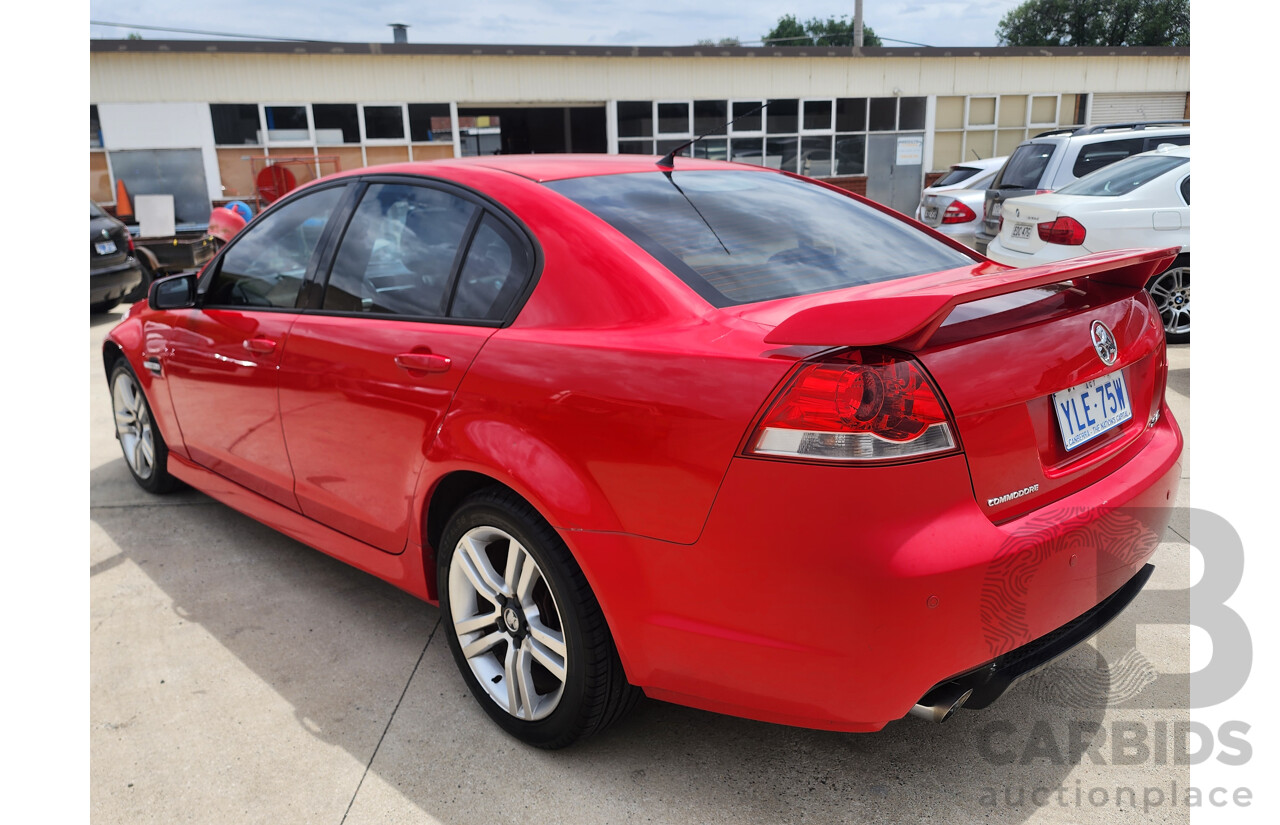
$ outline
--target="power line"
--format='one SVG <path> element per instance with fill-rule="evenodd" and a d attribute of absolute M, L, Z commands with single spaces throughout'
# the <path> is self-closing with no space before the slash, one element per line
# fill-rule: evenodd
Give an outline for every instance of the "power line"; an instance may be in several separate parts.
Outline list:
<path fill-rule="evenodd" d="M 204 35 L 211 36 L 280 41 L 303 42 L 311 43 L 320 41 L 308 39 L 221 32 L 177 28 L 90 20 L 90 24 L 99 26 L 132 29 Z"/>

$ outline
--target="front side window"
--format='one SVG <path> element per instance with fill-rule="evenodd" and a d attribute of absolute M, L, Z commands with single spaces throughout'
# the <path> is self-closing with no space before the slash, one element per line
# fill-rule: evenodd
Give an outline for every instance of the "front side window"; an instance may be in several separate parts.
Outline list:
<path fill-rule="evenodd" d="M 302 196 L 261 216 L 226 250 L 206 293 L 204 305 L 276 308 L 293 308 L 326 225 L 345 190 L 345 186 L 335 186 Z"/>
<path fill-rule="evenodd" d="M 821 292 L 971 265 L 974 260 L 932 237 L 855 200 L 822 187 L 777 174 L 736 171 L 676 171 L 670 174 L 636 173 L 559 180 L 545 184 L 596 214 L 642 247 L 712 305 L 722 307 Z"/>
<path fill-rule="evenodd" d="M 413 317 L 445 317 L 451 279 L 459 252 L 477 207 L 471 202 L 444 191 L 405 184 L 373 184 L 366 191 L 344 235 L 330 275 L 323 302 L 324 310 L 399 315 Z"/>

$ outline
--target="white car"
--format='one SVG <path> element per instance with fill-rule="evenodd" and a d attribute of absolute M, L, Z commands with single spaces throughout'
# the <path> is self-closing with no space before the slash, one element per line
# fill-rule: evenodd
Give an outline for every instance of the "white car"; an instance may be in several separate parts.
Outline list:
<path fill-rule="evenodd" d="M 974 235 L 980 226 L 986 189 L 1007 160 L 1007 156 L 954 164 L 944 176 L 922 191 L 922 197 L 915 214 L 917 220 L 971 247 L 975 244 Z"/>
<path fill-rule="evenodd" d="M 1018 267 L 1033 266 L 1112 249 L 1180 246 L 1181 252 L 1170 268 L 1152 278 L 1147 286 L 1161 313 L 1169 343 L 1185 343 L 1190 336 L 1190 146 L 1167 146 L 1120 160 L 1078 180 L 1053 193 L 1007 200 L 1003 207 L 999 235 L 988 245 L 987 256 L 996 261 Z"/>

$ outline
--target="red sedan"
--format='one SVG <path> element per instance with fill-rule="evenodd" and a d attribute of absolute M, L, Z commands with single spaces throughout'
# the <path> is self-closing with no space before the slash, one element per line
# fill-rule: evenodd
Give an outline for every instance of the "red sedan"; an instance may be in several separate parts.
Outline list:
<path fill-rule="evenodd" d="M 320 180 L 281 200 L 247 227 L 200 273 L 160 280 L 107 339 L 103 352 L 123 454 L 138 484 L 160 494 L 183 482 L 295 538 L 438 605 L 462 677 L 485 710 L 511 734 L 540 747 L 561 747 L 618 719 L 640 694 L 742 717 L 830 730 L 873 731 L 911 712 L 940 721 L 960 707 L 983 708 L 1016 680 L 1097 632 L 1141 590 L 1180 475 L 1181 434 L 1165 403 L 1164 327 L 1142 285 L 1171 262 L 1177 249 L 1111 252 L 1020 271 L 998 265 L 899 214 L 834 187 L 768 169 L 685 158 L 508 156 L 367 168 Z"/>

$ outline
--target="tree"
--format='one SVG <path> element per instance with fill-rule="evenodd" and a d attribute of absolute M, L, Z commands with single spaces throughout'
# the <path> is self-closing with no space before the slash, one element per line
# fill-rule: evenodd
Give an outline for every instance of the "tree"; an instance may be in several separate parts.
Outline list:
<path fill-rule="evenodd" d="M 708 38 L 696 40 L 694 46 L 709 47 L 737 47 L 741 45 L 739 39 L 735 37 L 724 37 L 716 41 Z"/>
<path fill-rule="evenodd" d="M 853 46 L 853 20 L 846 17 L 831 17 L 825 20 L 818 18 L 811 18 L 802 24 L 791 14 L 780 17 L 776 26 L 763 39 L 766 45 L 785 46 Z M 867 47 L 877 47 L 883 45 L 872 29 L 864 23 L 863 30 L 863 45 Z"/>
<path fill-rule="evenodd" d="M 1000 45 L 1019 46 L 1190 46 L 1189 0 L 1028 0 L 1003 16 L 997 27 L 996 35 Z"/>

